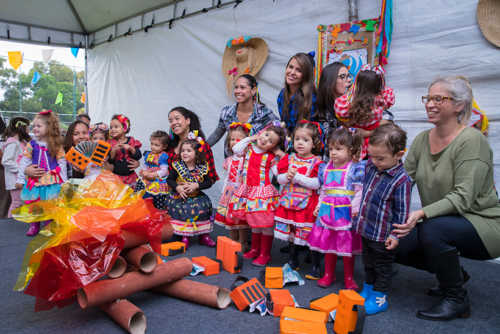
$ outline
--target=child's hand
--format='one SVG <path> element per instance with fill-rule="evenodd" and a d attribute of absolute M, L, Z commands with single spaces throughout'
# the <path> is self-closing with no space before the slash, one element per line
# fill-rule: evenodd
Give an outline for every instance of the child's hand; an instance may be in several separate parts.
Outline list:
<path fill-rule="evenodd" d="M 186 184 L 186 192 L 189 194 L 191 194 L 195 192 L 199 189 L 199 187 L 198 183 L 194 182 L 191 182 Z"/>
<path fill-rule="evenodd" d="M 295 175 L 296 175 L 297 169 L 295 168 L 289 168 L 288 172 L 287 173 L 287 177 L 288 181 L 292 181 Z"/>
<path fill-rule="evenodd" d="M 273 152 L 275 155 L 276 156 L 280 159 L 285 155 L 285 152 L 283 151 L 278 147 L 276 147 Z"/>
<path fill-rule="evenodd" d="M 15 186 L 16 189 L 22 189 L 24 185 L 25 184 L 16 183 Z"/>
<path fill-rule="evenodd" d="M 392 250 L 394 249 L 398 246 L 399 242 L 400 241 L 392 237 L 388 237 L 385 242 L 385 246 L 387 250 Z"/>
<path fill-rule="evenodd" d="M 316 206 L 316 207 L 313 212 L 313 215 L 317 217 L 319 213 L 319 206 Z"/>
<path fill-rule="evenodd" d="M 250 136 L 249 139 L 252 143 L 253 142 L 257 140 L 259 136 L 259 134 L 257 134 Z"/>
<path fill-rule="evenodd" d="M 183 184 L 181 184 L 176 187 L 176 191 L 177 191 L 181 198 L 185 199 L 187 198 L 187 194 L 185 190 L 185 185 Z"/>

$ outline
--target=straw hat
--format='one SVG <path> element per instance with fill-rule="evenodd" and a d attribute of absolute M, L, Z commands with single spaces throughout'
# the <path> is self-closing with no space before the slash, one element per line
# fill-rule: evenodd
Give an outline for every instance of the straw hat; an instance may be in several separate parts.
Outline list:
<path fill-rule="evenodd" d="M 222 61 L 222 70 L 223 74 L 226 79 L 226 86 L 228 94 L 231 95 L 234 81 L 240 75 L 247 73 L 255 76 L 263 66 L 267 59 L 268 55 L 268 47 L 264 39 L 247 36 L 241 36 L 236 38 L 231 39 L 227 42 Z"/>
<path fill-rule="evenodd" d="M 485 38 L 490 42 L 496 46 L 500 47 L 500 0 L 480 0 L 477 7 L 477 18 L 479 26 Z"/>

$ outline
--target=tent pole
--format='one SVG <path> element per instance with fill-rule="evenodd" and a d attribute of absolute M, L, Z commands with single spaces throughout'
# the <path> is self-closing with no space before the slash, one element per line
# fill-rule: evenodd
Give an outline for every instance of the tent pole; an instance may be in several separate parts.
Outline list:
<path fill-rule="evenodd" d="M 349 20 L 350 22 L 359 20 L 358 19 L 358 0 L 348 0 L 349 12 Z"/>
<path fill-rule="evenodd" d="M 87 33 L 85 36 L 85 82 L 84 86 L 85 96 L 85 112 L 88 116 L 89 115 L 89 111 L 88 104 L 89 100 L 88 91 L 88 52 L 89 40 L 89 36 Z"/>

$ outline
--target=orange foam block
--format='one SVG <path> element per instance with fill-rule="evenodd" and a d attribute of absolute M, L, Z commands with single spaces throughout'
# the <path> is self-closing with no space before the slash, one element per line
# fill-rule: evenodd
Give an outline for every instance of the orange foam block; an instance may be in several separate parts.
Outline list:
<path fill-rule="evenodd" d="M 202 272 L 205 276 L 209 276 L 219 274 L 220 270 L 220 267 L 219 262 L 213 260 L 205 256 L 199 256 L 201 257 L 196 257 L 192 258 L 192 262 L 205 268 L 206 269 Z"/>

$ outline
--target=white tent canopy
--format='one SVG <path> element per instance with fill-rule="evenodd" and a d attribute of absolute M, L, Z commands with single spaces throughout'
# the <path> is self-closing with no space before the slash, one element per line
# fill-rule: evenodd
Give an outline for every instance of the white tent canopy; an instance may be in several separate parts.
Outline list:
<path fill-rule="evenodd" d="M 50 36 L 52 43 L 77 47 L 88 38 L 89 54 L 88 66 L 89 108 L 94 121 L 109 121 L 112 114 L 121 113 L 130 116 L 132 123 L 132 135 L 143 141 L 145 148 L 149 146 L 149 134 L 156 129 L 168 129 L 167 111 L 178 104 L 194 110 L 201 117 L 203 130 L 208 134 L 215 128 L 221 107 L 233 101 L 225 92 L 225 83 L 221 70 L 222 56 L 227 40 L 240 35 L 251 35 L 263 38 L 269 46 L 269 58 L 257 77 L 261 95 L 268 106 L 276 112 L 276 97 L 283 84 L 285 64 L 294 53 L 315 50 L 317 43 L 316 25 L 342 23 L 348 20 L 347 0 L 314 0 L 306 1 L 284 0 L 244 0 L 234 8 L 236 1 L 221 0 L 221 8 L 216 8 L 217 0 L 162 1 L 158 0 L 46 0 L 42 1 L 4 0 L 0 14 L 0 38 L 7 38 L 7 29 L 11 39 L 45 43 Z M 476 17 L 477 0 L 467 0 L 451 3 L 446 0 L 423 0 L 419 1 L 394 1 L 394 31 L 389 63 L 386 67 L 388 84 L 396 90 L 396 103 L 392 110 L 398 123 L 408 131 L 410 142 L 418 132 L 428 127 L 420 96 L 425 95 L 429 83 L 437 76 L 466 75 L 471 81 L 476 99 L 490 119 L 490 139 L 494 152 L 498 152 L 499 134 L 497 123 L 500 118 L 500 50 L 488 42 L 481 34 Z M 367 19 L 379 16 L 381 1 L 359 0 L 359 19 Z M 214 147 L 217 165 L 222 166 L 222 142 Z M 499 159 L 495 154 L 495 171 L 497 181 L 500 174 Z M 222 186 L 218 184 L 210 190 L 217 194 Z"/>

